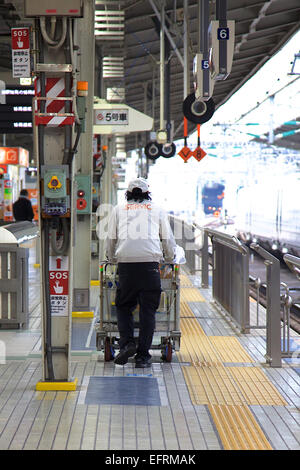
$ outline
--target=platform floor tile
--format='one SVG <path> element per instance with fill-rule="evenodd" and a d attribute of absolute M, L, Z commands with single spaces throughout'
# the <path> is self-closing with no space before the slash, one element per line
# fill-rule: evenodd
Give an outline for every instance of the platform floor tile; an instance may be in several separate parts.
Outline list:
<path fill-rule="evenodd" d="M 208 302 L 190 302 L 186 300 L 185 293 L 191 288 L 183 287 L 181 301 L 184 307 L 181 311 L 181 327 L 182 335 L 180 352 L 177 353 L 188 388 L 191 400 L 194 405 L 207 405 L 218 433 L 224 449 L 255 450 L 269 450 L 279 445 L 272 434 L 268 433 L 268 426 L 264 429 L 250 407 L 256 405 L 263 409 L 267 406 L 269 410 L 274 407 L 283 408 L 289 404 L 280 393 L 270 379 L 264 372 L 260 364 L 248 353 L 239 340 L 240 335 L 235 330 L 236 336 L 207 334 L 207 326 L 212 323 L 205 311 L 208 306 Z M 294 449 L 300 446 L 294 431 L 289 440 L 290 444 Z M 220 316 L 215 314 L 215 323 L 220 325 Z M 265 351 L 265 345 L 252 343 L 257 347 Z M 205 328 L 201 328 L 205 319 Z M 295 428 L 295 419 L 293 423 Z"/>
<path fill-rule="evenodd" d="M 247 406 L 234 404 L 234 406 L 226 405 L 209 405 L 209 409 L 212 415 L 217 428 L 222 440 L 225 450 L 271 450 L 272 447 L 252 413 Z"/>
<path fill-rule="evenodd" d="M 267 367 L 264 356 L 266 351 L 265 330 L 254 330 L 248 335 L 241 335 L 235 327 L 214 308 L 210 289 L 201 289 L 198 277 L 181 274 L 181 347 L 171 363 L 161 363 L 158 351 L 153 351 L 152 368 L 136 371 L 132 358 L 124 367 L 104 362 L 102 353 L 97 353 L 93 344 L 93 323 L 95 319 L 75 322 L 79 340 L 74 345 L 80 350 L 72 352 L 71 374 L 79 380 L 76 391 L 35 391 L 35 385 L 42 377 L 40 344 L 41 314 L 35 291 L 38 284 L 38 276 L 33 276 L 34 282 L 30 291 L 31 312 L 28 330 L 0 332 L 0 339 L 6 342 L 6 363 L 0 363 L 0 449 L 61 450 L 65 449 L 142 450 L 209 450 L 234 449 L 300 449 L 300 377 L 297 371 L 300 363 L 284 361 L 281 369 Z M 97 389 L 93 398 L 90 394 L 93 381 L 117 383 L 134 382 L 140 380 L 154 384 L 156 401 L 139 404 L 130 397 L 118 404 L 111 399 L 100 399 L 104 394 Z M 91 297 L 95 303 L 98 295 L 97 287 L 92 287 Z M 251 303 L 250 307 L 255 317 L 255 304 Z"/>

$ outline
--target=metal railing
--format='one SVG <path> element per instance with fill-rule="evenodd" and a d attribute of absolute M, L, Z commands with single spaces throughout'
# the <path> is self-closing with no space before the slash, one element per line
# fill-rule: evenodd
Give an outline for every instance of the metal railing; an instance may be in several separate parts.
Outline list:
<path fill-rule="evenodd" d="M 207 228 L 204 228 L 204 234 L 211 239 L 212 247 L 212 292 L 214 300 L 219 304 L 232 321 L 237 325 L 242 333 L 249 333 L 249 250 L 234 236 Z M 209 268 L 203 264 L 203 271 L 205 274 L 205 280 Z M 204 244 L 201 252 L 204 252 Z M 208 260 L 208 254 L 205 255 Z"/>
<path fill-rule="evenodd" d="M 291 309 L 294 304 L 299 304 L 300 302 L 299 296 L 293 298 L 291 294 L 292 289 L 289 289 L 285 283 L 281 283 L 282 287 L 283 287 L 285 292 L 282 296 L 283 307 L 283 324 L 282 353 L 284 357 L 291 357 L 296 352 L 291 350 L 290 333 L 291 315 Z M 285 262 L 293 274 L 295 274 L 296 278 L 300 281 L 300 258 L 292 255 L 286 254 L 283 258 Z M 297 354 L 300 355 L 300 351 L 296 351 Z"/>
<path fill-rule="evenodd" d="M 196 236 L 195 232 L 197 228 L 195 224 L 188 224 L 183 220 L 176 217 L 172 215 L 169 215 L 169 219 L 172 230 L 177 244 L 183 248 L 185 252 L 186 263 L 192 275 L 196 272 L 196 257 L 201 255 L 200 251 L 201 247 L 196 240 Z"/>
<path fill-rule="evenodd" d="M 267 345 L 266 350 L 266 361 L 273 367 L 281 367 L 281 316 L 280 311 L 281 307 L 280 290 L 280 261 L 256 243 L 253 243 L 249 246 L 264 259 L 264 263 L 266 267 L 266 341 Z M 254 324 L 252 328 L 258 327 Z"/>
<path fill-rule="evenodd" d="M 170 223 L 175 235 L 176 243 L 185 249 L 188 270 L 192 273 L 201 272 L 201 286 L 207 289 L 209 285 L 209 274 L 212 264 L 212 295 L 216 306 L 237 325 L 242 333 L 247 333 L 252 329 L 266 329 L 266 361 L 272 367 L 281 367 L 282 357 L 290 357 L 292 353 L 290 346 L 290 310 L 294 301 L 286 284 L 280 282 L 280 261 L 257 244 L 251 244 L 250 248 L 263 258 L 266 269 L 266 283 L 262 284 L 262 280 L 258 277 L 253 281 L 257 296 L 256 322 L 250 322 L 249 291 L 250 282 L 249 275 L 249 249 L 233 235 L 205 227 L 201 227 L 195 223 L 191 224 L 170 215 Z M 290 255 L 285 255 L 284 260 L 300 281 L 300 259 Z M 265 310 L 260 319 L 260 289 L 262 285 L 266 288 Z M 281 311 L 284 313 L 281 321 Z"/>

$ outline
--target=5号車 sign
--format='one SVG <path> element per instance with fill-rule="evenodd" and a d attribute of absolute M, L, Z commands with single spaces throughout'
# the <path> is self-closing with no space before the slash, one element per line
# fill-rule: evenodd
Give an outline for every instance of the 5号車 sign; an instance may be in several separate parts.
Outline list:
<path fill-rule="evenodd" d="M 125 109 L 99 109 L 95 110 L 94 120 L 94 124 L 99 125 L 128 125 L 128 109 L 123 108 Z"/>

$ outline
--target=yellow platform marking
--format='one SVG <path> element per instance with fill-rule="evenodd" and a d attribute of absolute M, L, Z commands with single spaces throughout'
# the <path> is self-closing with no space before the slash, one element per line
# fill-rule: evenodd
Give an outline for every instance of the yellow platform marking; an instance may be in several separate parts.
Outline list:
<path fill-rule="evenodd" d="M 209 340 L 210 340 L 215 350 L 219 356 L 222 362 L 229 362 L 238 363 L 242 362 L 247 363 L 251 363 L 255 361 L 251 357 L 245 350 L 242 346 L 237 338 L 233 336 L 209 336 Z"/>
<path fill-rule="evenodd" d="M 181 300 L 180 303 L 180 317 L 194 317 L 194 314 L 187 302 L 185 302 Z"/>
<path fill-rule="evenodd" d="M 253 359 L 245 350 L 235 336 L 207 336 L 194 315 L 188 303 L 196 298 L 200 299 L 201 294 L 194 297 L 192 293 L 187 293 L 196 289 L 187 288 L 181 290 L 180 310 L 181 314 L 181 341 L 180 350 L 177 355 L 180 362 L 188 362 L 192 365 L 182 367 L 183 372 L 192 402 L 196 405 L 207 405 L 213 418 L 225 449 L 236 449 L 271 450 L 270 445 L 248 405 L 288 405 L 261 369 L 257 367 L 246 367 L 232 366 L 225 367 L 224 363 L 254 363 Z M 183 280 L 187 285 L 187 279 Z"/>
<path fill-rule="evenodd" d="M 76 312 L 72 312 L 72 318 L 93 318 L 94 316 L 94 312 L 92 311 L 74 311 Z"/>
<path fill-rule="evenodd" d="M 267 377 L 263 371 L 257 367 L 230 367 L 229 371 L 238 385 L 248 405 L 277 405 L 286 406 L 287 403 Z"/>
<path fill-rule="evenodd" d="M 232 405 L 239 404 L 241 405 L 245 403 L 242 395 L 236 383 L 227 372 L 225 367 L 221 365 L 217 366 L 204 366 L 192 365 L 192 366 L 183 366 L 183 372 L 189 388 L 191 398 L 194 404 L 199 405 L 219 404 L 220 405 Z"/>
<path fill-rule="evenodd" d="M 41 381 L 36 384 L 36 390 L 39 391 L 75 391 L 77 384 L 78 380 L 77 378 L 72 381 L 68 381 L 64 382 L 64 381 L 51 382 L 45 381 Z"/>
<path fill-rule="evenodd" d="M 181 274 L 180 273 L 180 278 L 181 288 L 185 286 L 189 286 L 193 287 L 193 284 L 188 277 L 188 276 Z"/>
<path fill-rule="evenodd" d="M 214 420 L 225 450 L 272 450 L 272 448 L 248 406 L 240 405 L 231 406 L 225 405 L 209 405 L 209 410 Z"/>
<path fill-rule="evenodd" d="M 198 289 L 188 287 L 190 288 L 181 288 L 180 295 L 181 299 L 186 302 L 204 302 L 204 300 L 203 296 L 199 293 Z"/>
<path fill-rule="evenodd" d="M 207 366 L 192 365 L 183 367 L 183 372 L 189 387 L 191 397 L 194 404 L 201 405 L 215 404 L 222 405 L 233 405 L 237 404 L 283 406 L 287 404 L 277 390 L 262 371 L 255 367 L 225 367 L 221 365 Z"/>
<path fill-rule="evenodd" d="M 181 331 L 182 333 L 180 349 L 178 353 L 179 360 L 182 362 L 189 362 L 197 364 L 213 364 L 220 363 L 220 359 L 215 353 L 213 346 L 209 339 L 205 334 L 198 322 L 195 318 L 183 318 L 181 321 Z"/>

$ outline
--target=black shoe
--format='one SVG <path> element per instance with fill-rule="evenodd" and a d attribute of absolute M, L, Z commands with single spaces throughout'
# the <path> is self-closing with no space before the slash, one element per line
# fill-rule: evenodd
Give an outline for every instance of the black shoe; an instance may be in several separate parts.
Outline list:
<path fill-rule="evenodd" d="M 135 367 L 138 368 L 146 368 L 151 367 L 151 362 L 150 358 L 136 358 L 135 363 Z"/>
<path fill-rule="evenodd" d="M 122 348 L 117 356 L 115 357 L 114 362 L 115 364 L 122 365 L 126 364 L 128 362 L 128 358 L 134 356 L 136 352 L 136 348 L 135 344 L 131 343 L 129 343 Z"/>

